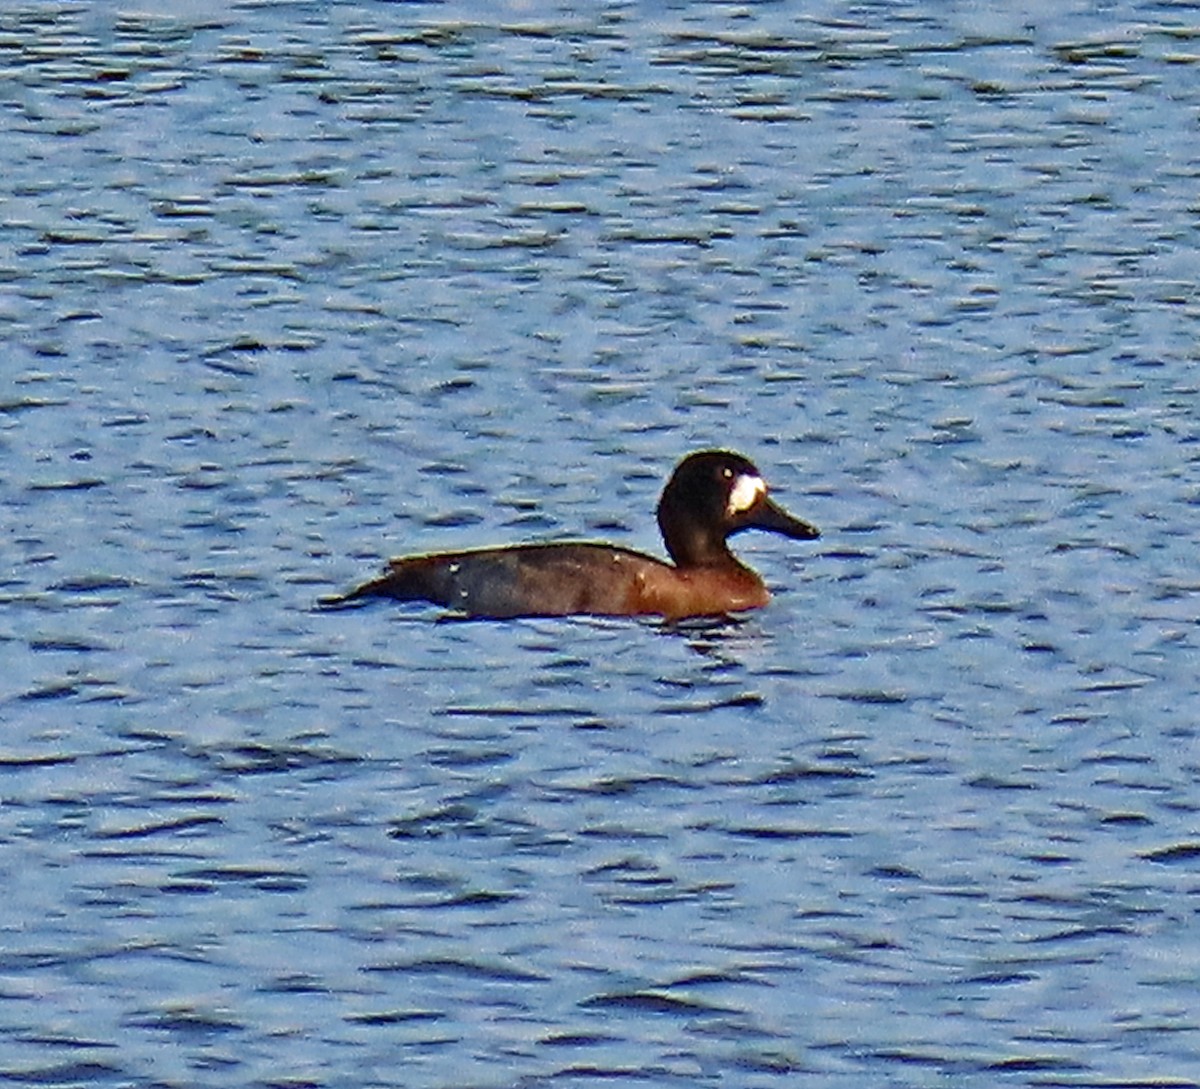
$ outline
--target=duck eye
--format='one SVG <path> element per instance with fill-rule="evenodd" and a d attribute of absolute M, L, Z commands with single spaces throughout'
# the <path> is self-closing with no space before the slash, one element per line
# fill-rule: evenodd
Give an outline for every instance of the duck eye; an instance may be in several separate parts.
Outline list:
<path fill-rule="evenodd" d="M 733 471 L 730 467 L 726 466 L 721 470 L 723 478 L 728 480 L 734 476 Z"/>

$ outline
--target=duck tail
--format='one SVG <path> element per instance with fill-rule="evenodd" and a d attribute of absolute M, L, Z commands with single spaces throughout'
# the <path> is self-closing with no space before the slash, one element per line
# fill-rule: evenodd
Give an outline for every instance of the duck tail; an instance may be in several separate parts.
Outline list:
<path fill-rule="evenodd" d="M 445 585 L 445 577 L 438 569 L 438 565 L 424 557 L 393 561 L 385 574 L 362 584 L 343 594 L 331 595 L 318 599 L 318 606 L 323 609 L 336 609 L 358 607 L 370 598 L 385 597 L 400 601 L 427 601 L 444 604 L 448 600 Z"/>

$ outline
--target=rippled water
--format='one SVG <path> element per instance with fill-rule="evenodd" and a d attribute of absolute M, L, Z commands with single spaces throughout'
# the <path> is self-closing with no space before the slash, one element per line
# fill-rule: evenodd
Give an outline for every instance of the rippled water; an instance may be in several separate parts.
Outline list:
<path fill-rule="evenodd" d="M 107 5 L 23 2 L 0 12 L 0 335 L 0 878 L 0 1079 L 9 1084 L 435 1086 L 1192 1086 L 1200 1084 L 1200 796 L 1197 532 L 1200 29 L 1194 5 L 686 4 L 178 4 L 159 14 Z M 663 477 L 686 450 L 721 444 L 754 456 L 787 505 L 825 530 L 815 545 L 757 536 L 737 543 L 776 591 L 771 608 L 735 623 L 678 629 L 621 621 L 440 622 L 436 609 L 381 606 L 328 616 L 311 606 L 397 552 L 582 534 L 658 551 L 652 512 Z"/>

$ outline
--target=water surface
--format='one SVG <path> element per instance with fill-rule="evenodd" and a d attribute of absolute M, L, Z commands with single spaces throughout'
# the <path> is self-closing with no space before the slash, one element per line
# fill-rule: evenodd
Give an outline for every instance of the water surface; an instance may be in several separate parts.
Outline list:
<path fill-rule="evenodd" d="M 0 216 L 0 655 L 0 1070 L 11 1085 L 666 1086 L 1200 1085 L 1197 691 L 1197 208 L 1200 29 L 1191 5 L 790 5 L 181 4 L 164 13 L 29 1 L 0 14 Z M 398 552 L 585 535 L 658 551 L 652 511 L 664 476 L 685 451 L 715 444 L 752 455 L 787 506 L 824 528 L 814 545 L 746 535 L 737 546 L 776 591 L 771 608 L 737 622 L 679 629 L 622 621 L 448 622 L 421 606 L 320 614 L 312 604 Z"/>

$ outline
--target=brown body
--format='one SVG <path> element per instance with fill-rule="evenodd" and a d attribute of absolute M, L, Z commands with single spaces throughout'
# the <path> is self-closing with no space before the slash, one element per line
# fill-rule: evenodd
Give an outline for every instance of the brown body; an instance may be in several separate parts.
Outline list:
<path fill-rule="evenodd" d="M 788 514 L 770 500 L 756 468 L 742 456 L 723 451 L 708 451 L 688 456 L 675 471 L 659 502 L 658 519 L 673 565 L 635 551 L 602 543 L 545 543 L 413 556 L 392 560 L 385 574 L 328 603 L 339 605 L 371 596 L 434 602 L 469 616 L 500 619 L 528 616 L 661 616 L 671 620 L 744 611 L 766 605 L 770 597 L 761 577 L 737 560 L 725 543 L 730 535 L 756 527 L 802 540 L 818 537 L 816 528 Z"/>
<path fill-rule="evenodd" d="M 563 543 L 515 546 L 400 558 L 390 562 L 388 573 L 351 592 L 344 600 L 373 596 L 430 601 L 472 616 L 500 619 L 522 616 L 556 616 L 579 615 L 622 616 L 660 615 L 669 619 L 723 614 L 761 607 L 770 599 L 761 577 L 731 557 L 732 563 L 678 568 L 641 553 L 603 544 Z"/>

